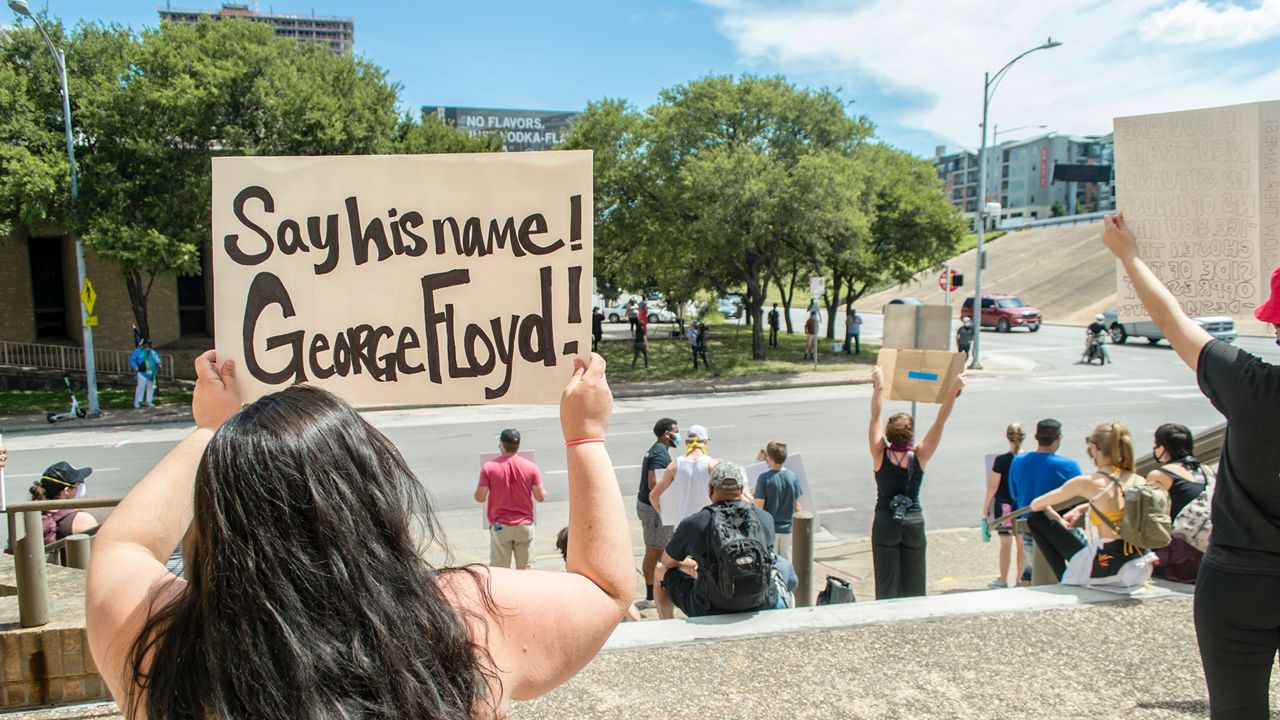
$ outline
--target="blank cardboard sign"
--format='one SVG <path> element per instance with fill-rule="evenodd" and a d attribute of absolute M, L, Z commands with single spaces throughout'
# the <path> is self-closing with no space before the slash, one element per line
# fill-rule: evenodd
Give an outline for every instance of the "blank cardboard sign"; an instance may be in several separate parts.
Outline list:
<path fill-rule="evenodd" d="M 912 350 L 882 349 L 877 360 L 883 372 L 885 397 L 890 400 L 916 401 L 930 403 L 941 403 L 955 379 L 962 371 L 966 356 L 962 353 L 932 350 Z"/>
<path fill-rule="evenodd" d="M 1270 272 L 1280 263 L 1280 101 L 1151 115 L 1114 119 L 1117 204 L 1139 240 L 1139 253 L 1191 316 L 1225 315 L 1253 322 L 1251 310 L 1268 297 Z M 1117 264 L 1118 311 L 1123 320 L 1147 316 L 1121 266 Z"/>
<path fill-rule="evenodd" d="M 556 403 L 573 366 L 573 356 L 589 352 L 592 269 L 592 157 L 589 151 L 400 156 L 213 158 L 212 212 L 216 347 L 220 359 L 235 359 L 246 402 L 301 381 L 316 384 L 359 406 L 419 404 Z"/>
<path fill-rule="evenodd" d="M 885 306 L 882 348 L 949 350 L 951 341 L 951 307 L 946 305 L 920 305 L 893 304 Z"/>

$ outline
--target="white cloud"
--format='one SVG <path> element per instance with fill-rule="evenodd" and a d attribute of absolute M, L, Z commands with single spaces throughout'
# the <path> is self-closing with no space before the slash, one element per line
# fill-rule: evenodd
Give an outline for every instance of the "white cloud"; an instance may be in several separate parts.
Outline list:
<path fill-rule="evenodd" d="M 1018 54 L 1041 43 L 1050 35 L 1065 45 L 1025 57 L 1007 74 L 992 105 L 991 123 L 1008 127 L 1047 124 L 1053 129 L 1073 133 L 1108 133 L 1112 117 L 1270 99 L 1280 97 L 1280 68 L 1269 62 L 1265 71 L 1229 73 L 1204 67 L 1203 53 L 1192 47 L 1140 41 L 1144 29 L 1182 7 L 1167 8 L 1167 0 L 1100 1 L 1088 4 L 1066 0 L 947 0 L 828 0 L 821 5 L 780 7 L 729 0 L 700 0 L 722 8 L 717 28 L 733 42 L 741 59 L 759 71 L 870 78 L 892 92 L 905 90 L 936 99 L 929 108 L 898 117 L 872 117 L 878 122 L 922 129 L 968 146 L 978 145 L 983 71 L 994 72 Z M 1264 0 L 1268 7 L 1280 0 Z"/>
<path fill-rule="evenodd" d="M 1201 0 L 1183 0 L 1175 6 L 1152 14 L 1141 32 L 1143 39 L 1174 44 L 1220 43 L 1230 46 L 1244 45 L 1280 33 L 1280 0 L 1262 0 L 1253 7 L 1205 2 Z"/>

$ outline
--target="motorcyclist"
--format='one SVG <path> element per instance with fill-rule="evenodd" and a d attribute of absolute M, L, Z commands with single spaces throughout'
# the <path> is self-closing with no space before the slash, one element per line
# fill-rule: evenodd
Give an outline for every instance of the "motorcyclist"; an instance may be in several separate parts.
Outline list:
<path fill-rule="evenodd" d="M 1105 343 L 1108 331 L 1105 323 L 1106 319 L 1105 315 L 1099 314 L 1094 317 L 1094 322 L 1089 325 L 1086 330 L 1086 338 L 1085 357 L 1087 361 L 1097 357 L 1104 364 L 1111 362 Z"/>

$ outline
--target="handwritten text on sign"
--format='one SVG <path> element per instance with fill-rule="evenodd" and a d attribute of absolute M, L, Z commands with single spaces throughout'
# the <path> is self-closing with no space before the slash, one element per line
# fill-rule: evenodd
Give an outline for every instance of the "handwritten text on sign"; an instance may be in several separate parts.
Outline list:
<path fill-rule="evenodd" d="M 1140 254 L 1191 315 L 1223 315 L 1245 317 L 1265 297 L 1266 279 L 1280 257 L 1280 237 L 1275 208 L 1276 162 L 1267 160 L 1268 144 L 1280 126 L 1280 101 L 1155 115 L 1115 119 L 1116 194 L 1120 207 L 1140 241 Z M 1129 318 L 1146 315 L 1122 269 L 1117 269 L 1120 316 Z"/>
<path fill-rule="evenodd" d="M 213 162 L 213 230 L 216 345 L 220 357 L 236 359 L 248 400 L 298 382 L 318 383 L 357 405 L 500 402 L 557 403 L 574 356 L 588 350 L 592 256 L 590 152 L 551 152 L 534 154 L 334 157 L 320 158 L 216 158 Z"/>

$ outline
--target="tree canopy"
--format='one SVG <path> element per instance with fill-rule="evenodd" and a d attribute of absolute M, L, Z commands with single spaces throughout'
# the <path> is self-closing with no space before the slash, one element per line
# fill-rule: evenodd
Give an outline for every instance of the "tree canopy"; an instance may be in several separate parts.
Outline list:
<path fill-rule="evenodd" d="M 830 305 L 843 292 L 846 298 L 888 278 L 902 278 L 905 266 L 918 269 L 945 259 L 961 238 L 963 223 L 942 196 L 936 175 L 927 163 L 875 142 L 871 121 L 847 114 L 845 104 L 834 92 L 799 88 L 780 77 L 710 76 L 663 91 L 654 105 L 642 112 L 620 99 L 593 102 L 570 130 L 567 146 L 595 151 L 597 273 L 612 283 L 629 287 L 655 287 L 672 299 L 685 300 L 702 291 L 742 290 L 747 312 L 753 323 L 753 356 L 762 360 L 765 351 L 761 322 L 768 282 L 816 273 L 829 277 Z"/>
<path fill-rule="evenodd" d="M 67 37 L 57 21 L 44 21 L 56 44 L 66 51 L 77 159 L 80 172 L 80 200 L 73 212 L 67 197 L 68 178 L 58 81 L 49 52 L 30 23 L 0 35 L 0 102 L 16 110 L 0 120 L 0 232 L 60 226 L 81 234 L 89 248 L 118 265 L 124 273 L 136 321 L 143 334 L 149 334 L 146 304 L 155 276 L 200 273 L 200 247 L 208 241 L 210 220 L 210 157 L 217 155 L 320 155 L 496 151 L 501 138 L 460 133 L 435 118 L 401 113 L 398 104 L 399 86 L 389 81 L 382 69 L 364 59 L 339 56 L 320 48 L 275 38 L 270 27 L 249 21 L 209 20 L 194 25 L 164 24 L 138 33 L 118 26 L 82 24 Z"/>

